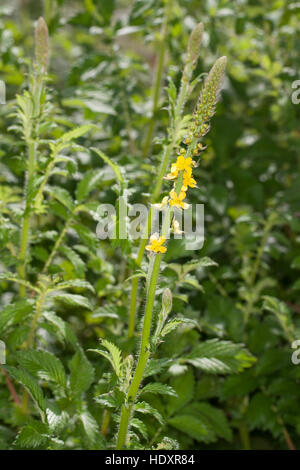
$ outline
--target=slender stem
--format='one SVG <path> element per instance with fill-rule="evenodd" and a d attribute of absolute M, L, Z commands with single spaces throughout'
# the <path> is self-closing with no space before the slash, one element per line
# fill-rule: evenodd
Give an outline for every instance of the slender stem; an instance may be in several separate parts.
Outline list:
<path fill-rule="evenodd" d="M 47 293 L 47 287 L 45 287 L 38 298 L 36 304 L 36 310 L 34 315 L 32 321 L 27 341 L 26 342 L 25 346 L 27 350 L 33 347 L 34 343 L 35 334 L 37 327 L 39 318 L 42 312 L 44 304 L 46 299 Z M 27 391 L 25 389 L 23 393 L 22 404 L 22 410 L 24 414 L 27 414 L 28 410 L 29 399 L 29 395 Z"/>
<path fill-rule="evenodd" d="M 161 84 L 164 66 L 165 57 L 167 46 L 168 23 L 170 10 L 169 5 L 170 1 L 165 8 L 165 14 L 163 23 L 161 31 L 161 40 L 159 45 L 160 49 L 158 59 L 158 63 L 156 71 L 156 76 L 152 93 L 153 98 L 152 105 L 152 116 L 149 124 L 148 129 L 145 140 L 143 151 L 143 158 L 147 157 L 150 150 L 156 121 L 156 115 L 158 110 Z"/>
<path fill-rule="evenodd" d="M 42 273 L 48 272 L 47 271 L 53 260 L 62 242 L 69 227 L 73 220 L 72 216 L 71 218 L 67 220 L 57 240 L 56 241 L 51 253 L 50 254 L 48 259 L 43 268 Z"/>
<path fill-rule="evenodd" d="M 123 448 L 126 443 L 127 433 L 129 422 L 131 412 L 132 414 L 134 401 L 138 392 L 150 354 L 150 337 L 153 309 L 157 284 L 159 276 L 162 254 L 155 254 L 150 263 L 148 277 L 148 284 L 147 297 L 143 323 L 142 335 L 141 340 L 139 357 L 133 378 L 126 396 L 126 403 L 122 406 L 119 430 L 117 441 L 117 449 L 119 450 Z M 173 215 L 173 209 L 168 208 L 165 212 L 161 233 L 163 237 L 169 235 L 170 225 L 170 221 Z"/>
<path fill-rule="evenodd" d="M 30 206 L 29 199 L 30 192 L 32 189 L 35 167 L 36 143 L 32 141 L 29 143 L 28 150 L 28 167 L 27 184 L 26 195 L 25 214 L 23 220 L 21 235 L 19 257 L 19 262 L 18 273 L 22 280 L 26 278 L 26 260 L 28 247 L 29 243 L 29 239 L 31 220 Z M 24 286 L 20 285 L 20 296 L 25 297 L 26 290 Z"/>

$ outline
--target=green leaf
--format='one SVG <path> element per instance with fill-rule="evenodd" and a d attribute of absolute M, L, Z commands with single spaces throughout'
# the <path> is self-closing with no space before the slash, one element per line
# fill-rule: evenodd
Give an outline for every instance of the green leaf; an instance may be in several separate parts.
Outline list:
<path fill-rule="evenodd" d="M 77 288 L 89 290 L 93 293 L 95 292 L 94 287 L 87 281 L 80 279 L 70 279 L 72 280 L 65 281 L 58 284 L 52 289 L 55 290 L 59 290 L 71 288 Z"/>
<path fill-rule="evenodd" d="M 20 322 L 31 314 L 33 310 L 34 300 L 22 300 L 12 304 L 10 304 L 3 308 L 0 313 L 0 336 L 2 336 L 7 329 L 11 326 L 16 324 Z"/>
<path fill-rule="evenodd" d="M 18 434 L 14 443 L 14 446 L 21 449 L 35 449 L 40 447 L 44 447 L 46 445 L 49 438 L 49 431 L 47 425 L 38 421 L 31 420 L 29 424 L 22 428 Z"/>
<path fill-rule="evenodd" d="M 148 393 L 155 394 L 165 395 L 172 396 L 176 397 L 177 395 L 176 391 L 170 386 L 168 385 L 157 382 L 149 383 L 144 386 L 140 392 L 140 396 Z"/>
<path fill-rule="evenodd" d="M 40 350 L 29 350 L 17 354 L 17 357 L 20 364 L 24 369 L 34 376 L 47 381 L 52 381 L 64 388 L 66 388 L 67 380 L 64 368 L 62 362 L 55 356 L 49 352 Z"/>
<path fill-rule="evenodd" d="M 97 354 L 101 355 L 107 359 L 111 364 L 117 376 L 119 377 L 121 373 L 121 369 L 122 361 L 121 352 L 118 347 L 106 340 L 102 340 L 101 345 L 107 349 L 108 353 L 105 351 L 98 349 L 89 349 L 89 351 L 99 353 Z"/>
<path fill-rule="evenodd" d="M 82 307 L 89 310 L 92 310 L 92 307 L 88 299 L 80 295 L 65 293 L 62 293 L 58 294 L 54 294 L 53 297 L 54 300 L 60 302 L 64 303 L 71 306 Z"/>
<path fill-rule="evenodd" d="M 122 175 L 120 167 L 115 163 L 107 156 L 101 151 L 100 150 L 93 147 L 91 149 L 103 160 L 111 167 L 114 172 L 117 179 L 120 183 L 122 186 L 125 182 L 125 181 Z"/>
<path fill-rule="evenodd" d="M 38 408 L 42 418 L 42 421 L 45 421 L 45 414 L 46 406 L 44 396 L 41 388 L 36 380 L 27 372 L 24 369 L 11 366 L 3 366 L 8 373 L 12 378 L 18 382 L 26 389 L 33 399 L 35 403 Z"/>
<path fill-rule="evenodd" d="M 147 428 L 145 424 L 140 419 L 136 418 L 132 418 L 130 421 L 130 426 L 133 428 L 138 430 L 144 439 L 147 439 L 148 435 Z"/>
<path fill-rule="evenodd" d="M 92 191 L 96 188 L 103 178 L 103 172 L 101 171 L 95 172 L 95 170 L 89 170 L 84 176 L 80 182 L 78 183 L 76 193 L 76 198 L 78 202 L 80 202 L 86 199 Z"/>
<path fill-rule="evenodd" d="M 221 341 L 217 339 L 214 339 L 203 342 L 196 346 L 188 356 L 183 359 L 187 362 L 191 364 L 195 367 L 205 371 L 208 373 L 212 373 L 216 374 L 219 373 L 223 374 L 240 372 L 245 368 L 251 367 L 256 361 L 256 360 L 242 345 L 233 343 L 228 341 Z"/>
<path fill-rule="evenodd" d="M 59 141 L 63 143 L 67 143 L 72 141 L 82 136 L 88 132 L 93 129 L 96 129 L 96 126 L 92 124 L 87 124 L 80 126 L 64 134 L 60 137 Z"/>
<path fill-rule="evenodd" d="M 90 445 L 94 445 L 97 439 L 97 437 L 100 432 L 100 430 L 97 422 L 90 412 L 86 411 L 84 411 L 79 414 L 79 420 L 81 421 L 84 432 Z"/>
<path fill-rule="evenodd" d="M 232 441 L 232 432 L 228 423 L 227 419 L 223 410 L 217 408 L 213 406 L 208 403 L 194 403 L 184 408 L 183 413 L 187 413 L 198 418 L 205 423 L 208 428 L 219 437 L 228 441 Z"/>
<path fill-rule="evenodd" d="M 59 250 L 62 254 L 63 253 L 72 264 L 75 270 L 77 275 L 81 278 L 83 278 L 85 274 L 86 266 L 85 262 L 83 261 L 76 251 L 69 247 L 65 245 L 62 245 Z"/>
<path fill-rule="evenodd" d="M 71 372 L 70 379 L 70 385 L 71 391 L 73 395 L 78 395 L 84 392 L 89 388 L 92 383 L 94 379 L 94 370 L 92 366 L 82 351 L 78 350 L 69 363 L 69 367 Z"/>
<path fill-rule="evenodd" d="M 66 189 L 56 186 L 45 186 L 45 191 L 49 193 L 57 200 L 63 205 L 71 212 L 74 210 L 75 205 L 72 198 L 70 194 Z"/>
<path fill-rule="evenodd" d="M 269 296 L 263 296 L 264 301 L 263 302 L 263 309 L 267 310 L 273 313 L 277 318 L 281 326 L 285 333 L 288 340 L 292 341 L 294 338 L 294 327 L 289 309 L 285 303 L 278 300 L 277 298 Z"/>
<path fill-rule="evenodd" d="M 69 325 L 54 313 L 50 312 L 46 311 L 48 312 L 43 312 L 43 317 L 48 323 L 52 325 L 61 341 L 65 340 L 67 341 L 75 347 L 77 348 L 78 346 L 78 342 L 77 338 L 75 334 Z"/>
<path fill-rule="evenodd" d="M 181 375 L 174 377 L 170 380 L 170 386 L 176 391 L 176 396 L 171 397 L 168 402 L 168 411 L 169 415 L 175 414 L 175 412 L 183 407 L 192 400 L 194 396 L 195 382 L 194 375 L 192 369 L 189 369 L 187 372 Z"/>
<path fill-rule="evenodd" d="M 161 332 L 161 336 L 163 337 L 165 336 L 177 328 L 179 325 L 183 323 L 183 321 L 178 319 L 174 319 L 174 320 L 169 321 L 163 328 Z"/>
<path fill-rule="evenodd" d="M 198 418 L 187 414 L 180 414 L 173 417 L 168 420 L 168 424 L 179 430 L 181 432 L 185 433 L 189 436 L 198 441 L 208 443 L 212 442 L 215 440 L 213 431 L 202 421 Z"/>
<path fill-rule="evenodd" d="M 145 414 L 150 414 L 156 418 L 158 422 L 162 425 L 164 424 L 164 421 L 160 413 L 154 408 L 146 402 L 139 402 L 134 405 L 134 408 L 137 413 L 138 412 Z"/>

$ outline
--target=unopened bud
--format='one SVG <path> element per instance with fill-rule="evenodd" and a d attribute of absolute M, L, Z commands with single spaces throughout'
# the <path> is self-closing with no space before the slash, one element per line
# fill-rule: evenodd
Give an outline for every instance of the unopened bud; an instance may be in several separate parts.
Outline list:
<path fill-rule="evenodd" d="M 162 303 L 163 309 L 166 315 L 168 315 L 170 312 L 172 308 L 172 293 L 170 289 L 168 288 L 166 288 L 163 292 L 162 299 Z"/>
<path fill-rule="evenodd" d="M 193 30 L 190 36 L 188 44 L 187 55 L 187 60 L 193 62 L 193 63 L 197 61 L 199 57 L 200 53 L 200 48 L 202 41 L 204 27 L 202 22 L 196 25 L 196 26 Z"/>
<path fill-rule="evenodd" d="M 49 59 L 49 39 L 48 28 L 46 23 L 44 19 L 40 17 L 37 22 L 35 30 L 35 54 L 37 65 L 45 72 L 47 71 Z"/>

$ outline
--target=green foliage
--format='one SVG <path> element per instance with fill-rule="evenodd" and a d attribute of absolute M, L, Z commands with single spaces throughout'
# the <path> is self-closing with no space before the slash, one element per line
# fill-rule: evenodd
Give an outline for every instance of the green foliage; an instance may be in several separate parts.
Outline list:
<path fill-rule="evenodd" d="M 298 3 L 238 1 L 135 1 L 130 5 L 120 2 L 66 0 L 14 2 L 3 0 L 0 7 L 1 78 L 6 84 L 6 105 L 0 104 L 0 339 L 6 345 L 6 364 L 0 368 L 0 449 L 115 449 L 121 414 L 130 414 L 125 448 L 134 449 L 185 449 L 300 448 L 300 366 L 292 363 L 293 342 L 300 338 L 299 301 L 300 236 L 299 209 L 299 105 L 292 103 L 293 83 L 298 80 L 300 11 Z M 138 240 L 98 240 L 96 233 L 99 203 L 110 203 L 119 210 L 120 196 L 126 196 L 128 211 L 134 203 L 157 203 L 167 194 L 163 179 L 188 133 L 194 136 L 196 130 L 205 151 L 193 157 L 198 163 L 193 172 L 198 183 L 189 200 L 190 204 L 205 203 L 205 243 L 200 251 L 188 251 L 184 240 L 170 238 L 157 277 L 149 326 L 149 340 L 142 353 L 142 372 L 135 397 L 129 393 L 137 369 L 139 348 L 142 342 L 145 303 L 149 297 L 154 261 L 140 251 Z M 138 326 L 127 337 L 132 298 Z M 136 297 L 132 297 L 132 285 L 136 287 Z M 227 56 L 226 74 L 221 88 Z"/>

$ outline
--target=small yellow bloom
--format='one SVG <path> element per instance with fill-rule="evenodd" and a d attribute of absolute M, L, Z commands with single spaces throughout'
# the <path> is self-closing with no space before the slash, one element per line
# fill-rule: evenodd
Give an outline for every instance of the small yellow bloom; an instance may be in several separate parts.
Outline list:
<path fill-rule="evenodd" d="M 166 238 L 162 236 L 160 238 L 159 235 L 156 233 L 150 237 L 150 242 L 151 244 L 146 246 L 146 250 L 151 251 L 157 253 L 165 253 L 167 249 L 164 245 L 163 247 L 163 245 L 166 240 Z"/>
<path fill-rule="evenodd" d="M 197 183 L 196 180 L 192 177 L 192 173 L 191 171 L 189 172 L 185 171 L 183 177 L 183 190 L 186 191 L 188 187 L 194 188 L 195 187 Z"/>
<path fill-rule="evenodd" d="M 178 196 L 174 189 L 172 189 L 172 191 L 170 193 L 171 198 L 169 202 L 170 206 L 174 206 L 179 208 L 188 209 L 189 205 L 182 200 L 184 200 L 186 196 L 186 192 L 182 190 L 184 188 L 182 188 Z"/>
<path fill-rule="evenodd" d="M 185 157 L 181 155 L 177 158 L 176 165 L 175 163 L 177 169 L 180 171 L 188 169 L 195 164 L 191 157 L 185 158 Z"/>

